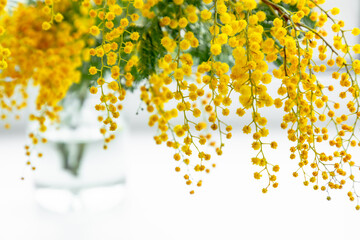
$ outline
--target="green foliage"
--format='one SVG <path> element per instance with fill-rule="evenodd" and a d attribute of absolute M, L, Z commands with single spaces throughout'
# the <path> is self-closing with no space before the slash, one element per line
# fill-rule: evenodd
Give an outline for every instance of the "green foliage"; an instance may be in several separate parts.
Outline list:
<path fill-rule="evenodd" d="M 210 49 L 210 45 L 209 43 L 211 42 L 212 38 L 211 34 L 204 32 L 210 27 L 210 23 L 201 23 L 197 24 L 192 24 L 188 29 L 193 32 L 198 39 L 199 41 L 199 46 L 196 48 L 191 48 L 189 52 L 192 56 L 196 57 L 195 62 L 198 63 L 204 62 L 209 60 L 211 54 Z M 197 35 L 196 34 L 196 33 L 201 33 Z"/>
<path fill-rule="evenodd" d="M 137 69 L 133 68 L 132 73 L 138 81 L 140 81 L 147 78 L 156 72 L 157 60 L 162 57 L 166 54 L 166 50 L 161 44 L 161 40 L 163 36 L 163 33 L 160 26 L 158 17 L 153 19 L 153 20 L 148 22 L 145 26 L 137 30 L 141 36 L 141 38 L 139 41 L 139 49 L 138 51 L 139 61 Z"/>

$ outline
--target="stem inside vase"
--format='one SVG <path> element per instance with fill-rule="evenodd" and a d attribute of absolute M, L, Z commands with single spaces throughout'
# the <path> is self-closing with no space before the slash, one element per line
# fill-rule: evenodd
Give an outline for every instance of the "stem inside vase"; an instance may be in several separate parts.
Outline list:
<path fill-rule="evenodd" d="M 87 88 L 86 84 L 82 84 L 79 90 L 74 94 L 70 92 L 66 98 L 62 101 L 63 109 L 65 113 L 61 122 L 60 128 L 65 127 L 75 130 L 79 127 L 81 123 L 82 111 L 86 98 L 87 94 Z M 80 167 L 83 159 L 84 153 L 86 147 L 86 143 L 76 143 L 56 142 L 56 148 L 61 156 L 62 162 L 62 167 L 66 170 L 70 172 L 74 177 L 78 176 Z"/>

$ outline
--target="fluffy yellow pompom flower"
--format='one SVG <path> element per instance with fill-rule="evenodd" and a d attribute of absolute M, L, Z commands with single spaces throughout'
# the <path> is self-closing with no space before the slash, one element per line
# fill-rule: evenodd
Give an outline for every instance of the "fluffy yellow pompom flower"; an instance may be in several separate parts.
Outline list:
<path fill-rule="evenodd" d="M 221 45 L 219 44 L 213 44 L 210 49 L 211 53 L 214 55 L 219 55 L 221 52 Z"/>
<path fill-rule="evenodd" d="M 266 19 L 266 15 L 265 12 L 261 11 L 260 11 L 256 13 L 257 18 L 258 16 L 258 21 L 262 22 L 263 21 Z"/>
<path fill-rule="evenodd" d="M 190 23 L 196 23 L 198 21 L 198 17 L 196 13 L 191 13 L 193 14 L 188 15 L 188 19 Z"/>
<path fill-rule="evenodd" d="M 100 31 L 98 27 L 96 26 L 92 26 L 89 31 L 91 35 L 92 34 L 94 36 L 96 36 L 100 34 Z"/>
<path fill-rule="evenodd" d="M 134 7 L 138 9 L 142 8 L 143 6 L 143 1 L 141 0 L 135 0 L 134 3 Z"/>
<path fill-rule="evenodd" d="M 119 89 L 119 86 L 117 82 L 115 81 L 113 81 L 108 84 L 109 89 L 116 91 Z"/>
<path fill-rule="evenodd" d="M 135 14 L 133 14 L 130 16 L 132 21 L 137 21 L 139 19 L 139 15 L 134 13 Z"/>
<path fill-rule="evenodd" d="M 130 38 L 135 41 L 137 41 L 139 38 L 139 33 L 137 32 L 133 32 L 132 34 L 131 32 Z"/>
<path fill-rule="evenodd" d="M 182 69 L 176 69 L 174 73 L 174 78 L 179 81 L 183 79 L 183 77 L 184 73 Z"/>
<path fill-rule="evenodd" d="M 2 69 L 2 70 L 7 68 L 8 66 L 7 62 L 3 60 L 1 61 L 0 62 L 0 69 Z"/>
<path fill-rule="evenodd" d="M 201 18 L 204 20 L 209 20 L 210 19 L 212 15 L 210 11 L 206 9 L 204 10 L 202 10 L 201 13 Z"/>
<path fill-rule="evenodd" d="M 184 17 L 180 18 L 180 19 L 178 23 L 180 28 L 185 28 L 187 26 L 188 22 L 186 18 Z"/>
<path fill-rule="evenodd" d="M 54 18 L 56 22 L 62 22 L 63 18 L 64 18 L 62 14 L 61 13 L 57 13 L 55 16 L 55 18 Z"/>
<path fill-rule="evenodd" d="M 182 125 L 176 125 L 174 128 L 174 130 L 175 134 L 179 137 L 181 137 L 185 135 L 185 132 Z"/>
<path fill-rule="evenodd" d="M 331 13 L 334 15 L 338 15 L 340 12 L 339 8 L 333 8 L 332 10 L 331 8 Z"/>
<path fill-rule="evenodd" d="M 93 66 L 89 68 L 89 72 L 91 75 L 95 75 L 97 72 L 97 68 Z"/>
<path fill-rule="evenodd" d="M 92 18 L 95 18 L 97 16 L 97 12 L 95 10 L 91 9 L 89 12 L 89 16 Z"/>
<path fill-rule="evenodd" d="M 51 28 L 51 24 L 48 22 L 43 22 L 42 25 L 42 29 L 45 30 L 45 31 L 50 29 Z"/>
<path fill-rule="evenodd" d="M 359 28 L 355 28 L 352 30 L 352 34 L 355 36 L 359 35 L 360 33 L 360 29 Z"/>
<path fill-rule="evenodd" d="M 96 87 L 92 86 L 90 89 L 90 93 L 92 94 L 96 94 L 98 90 Z"/>
<path fill-rule="evenodd" d="M 255 0 L 244 0 L 244 9 L 247 10 L 252 10 L 256 8 L 257 6 L 257 4 Z"/>
<path fill-rule="evenodd" d="M 126 18 L 124 18 L 120 20 L 120 25 L 123 27 L 127 27 L 129 23 L 128 19 Z"/>
<path fill-rule="evenodd" d="M 353 49 L 356 54 L 359 54 L 360 52 L 360 44 L 357 44 L 353 46 Z"/>
<path fill-rule="evenodd" d="M 187 40 L 185 39 L 181 41 L 180 44 L 180 48 L 183 50 L 187 50 L 190 46 L 190 42 Z"/>
<path fill-rule="evenodd" d="M 332 26 L 332 30 L 335 32 L 339 32 L 340 30 L 340 26 L 337 24 L 333 24 Z"/>

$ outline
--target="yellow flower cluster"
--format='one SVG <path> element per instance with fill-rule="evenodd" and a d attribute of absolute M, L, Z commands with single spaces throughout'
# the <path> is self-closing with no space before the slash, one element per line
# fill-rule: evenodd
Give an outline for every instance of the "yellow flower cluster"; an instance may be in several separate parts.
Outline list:
<path fill-rule="evenodd" d="M 7 68 L 8 64 L 7 65 L 7 60 L 11 54 L 10 50 L 8 48 L 2 47 L 0 44 L 0 70 L 3 70 Z M 0 26 L 0 37 L 4 35 L 5 31 L 4 27 Z"/>
<path fill-rule="evenodd" d="M 348 195 L 351 201 L 357 201 L 356 209 L 360 209 L 357 188 L 360 176 L 360 165 L 352 158 L 350 147 L 360 146 L 357 136 L 360 115 L 359 88 L 357 76 L 360 72 L 360 61 L 353 57 L 360 52 L 360 45 L 349 46 L 345 35 L 348 32 L 356 36 L 360 34 L 360 28 L 344 29 L 345 22 L 333 17 L 341 12 L 337 7 L 327 11 L 321 6 L 326 0 L 264 0 L 260 1 L 250 0 L 205 0 L 193 5 L 185 0 L 166 1 L 172 11 L 164 14 L 157 6 L 164 6 L 164 0 L 92 0 L 82 0 L 81 9 L 93 21 L 81 21 L 81 16 L 76 16 L 75 28 L 64 22 L 64 15 L 70 4 L 60 0 L 46 0 L 41 8 L 27 8 L 20 6 L 13 15 L 2 20 L 2 25 L 7 26 L 8 41 L 2 43 L 1 79 L 8 77 L 12 80 L 0 82 L 1 110 L 25 104 L 7 103 L 18 87 L 26 99 L 26 88 L 30 77 L 40 89 L 36 104 L 42 115 L 31 117 L 40 121 L 40 130 L 45 130 L 44 122 L 46 118 L 55 119 L 59 101 L 64 97 L 69 87 L 80 79 L 78 69 L 83 60 L 82 54 L 85 44 L 81 37 L 85 34 L 94 36 L 100 43 L 87 51 L 89 57 L 97 61 L 88 68 L 88 74 L 93 76 L 96 83 L 89 89 L 92 94 L 100 94 L 99 102 L 94 108 L 103 114 L 97 118 L 103 125 L 100 130 L 108 144 L 115 137 L 111 132 L 117 131 L 117 120 L 128 89 L 136 87 L 137 66 L 141 65 L 139 50 L 155 30 L 143 33 L 135 29 L 157 18 L 161 34 L 155 38 L 162 49 L 153 49 L 162 54 L 156 55 L 156 69 L 152 69 L 141 90 L 141 98 L 150 114 L 148 125 L 158 128 L 154 139 L 157 144 L 163 144 L 174 150 L 175 172 L 182 172 L 186 184 L 191 187 L 190 193 L 203 184 L 203 172 L 209 173 L 211 168 L 216 166 L 210 145 L 217 155 L 222 155 L 226 139 L 232 138 L 232 126 L 226 123 L 226 118 L 231 114 L 230 106 L 236 106 L 235 114 L 243 120 L 242 132 L 251 135 L 253 140 L 251 146 L 255 153 L 251 161 L 258 169 L 253 178 L 267 182 L 261 192 L 266 193 L 270 187 L 278 187 L 276 174 L 280 169 L 279 165 L 271 163 L 265 155 L 266 146 L 275 150 L 279 144 L 275 141 L 268 141 L 267 119 L 260 110 L 267 107 L 283 108 L 284 113 L 281 128 L 287 131 L 287 138 L 294 144 L 290 149 L 290 159 L 298 159 L 293 176 L 297 178 L 301 174 L 305 186 L 312 185 L 314 190 L 342 189 L 347 185 L 349 189 Z M 318 73 L 332 70 L 332 82 L 321 82 Z M 271 95 L 266 86 L 273 81 L 278 87 L 276 96 Z M 335 36 L 331 41 L 323 27 L 328 23 Z M 244 122 L 246 113 L 251 116 L 250 122 Z M 199 52 L 207 56 L 205 60 L 194 53 Z M 35 135 L 31 135 L 34 144 L 39 141 Z M 209 26 L 197 32 L 197 26 Z M 223 58 L 230 58 L 234 63 L 225 62 Z M 204 35 L 210 36 L 210 40 L 206 42 Z M 335 88 L 342 92 L 335 94 Z M 273 17 L 268 18 L 269 11 Z"/>
<path fill-rule="evenodd" d="M 1 0 L 0 3 L 0 14 L 2 14 L 3 13 L 5 8 L 7 4 L 7 0 Z"/>
<path fill-rule="evenodd" d="M 45 20 L 42 23 L 42 29 L 46 31 L 50 29 L 54 23 L 54 22 L 59 23 L 64 19 L 63 15 L 59 12 L 55 13 L 54 8 L 59 6 L 64 9 L 66 9 L 68 6 L 69 2 L 64 2 L 60 0 L 45 0 L 44 2 L 45 6 L 42 9 L 42 11 L 46 17 L 45 16 Z"/>
<path fill-rule="evenodd" d="M 7 61 L 6 61 L 8 57 L 9 57 L 11 53 L 9 49 L 7 48 L 2 47 L 1 42 L 4 40 L 0 40 L 0 70 L 6 69 L 7 67 Z M 2 0 L 1 2 L 0 0 L 0 19 L 4 13 L 4 9 L 7 3 L 7 1 L 6 0 Z M 5 33 L 5 28 L 2 26 L 0 26 L 0 38 L 4 38 L 3 37 Z"/>
<path fill-rule="evenodd" d="M 105 144 L 114 139 L 114 134 L 108 134 L 109 131 L 115 131 L 117 128 L 117 120 L 120 115 L 119 111 L 123 108 L 119 102 L 125 99 L 126 92 L 124 87 L 132 87 L 134 78 L 130 71 L 132 68 L 137 66 L 138 61 L 138 57 L 134 54 L 137 43 L 140 36 L 138 32 L 134 31 L 130 32 L 127 28 L 134 26 L 139 17 L 137 13 L 130 13 L 130 8 L 140 9 L 145 6 L 142 0 L 131 1 L 125 2 L 125 6 L 120 5 L 115 1 L 95 1 L 95 7 L 89 11 L 90 17 L 96 19 L 98 24 L 94 25 L 89 28 L 89 33 L 96 37 L 100 37 L 100 33 L 102 39 L 101 44 L 95 48 L 89 50 L 90 55 L 98 59 L 102 63 L 100 70 L 95 66 L 89 67 L 89 74 L 93 75 L 97 77 L 97 87 L 91 87 L 90 92 L 95 95 L 100 88 L 101 95 L 99 104 L 95 106 L 96 111 L 105 111 L 104 116 L 101 116 L 97 119 L 105 125 L 99 130 L 105 137 Z M 107 81 L 105 77 L 105 70 L 110 69 L 112 81 Z M 119 67 L 125 62 L 126 63 L 124 68 Z M 105 150 L 108 145 L 104 145 Z"/>
<path fill-rule="evenodd" d="M 11 14 L 4 16 L 1 20 L 0 25 L 7 28 L 4 34 L 6 41 L 2 41 L 2 45 L 1 58 L 7 60 L 7 67 L 0 72 L 0 108 L 2 119 L 6 119 L 9 114 L 26 106 L 28 97 L 28 86 L 32 85 L 36 86 L 38 90 L 35 105 L 37 112 L 30 115 L 30 120 L 36 121 L 40 124 L 38 129 L 41 133 L 46 130 L 46 126 L 45 122 L 47 119 L 53 121 L 58 119 L 58 113 L 61 109 L 59 101 L 63 99 L 72 84 L 79 82 L 81 75 L 78 69 L 87 56 L 83 55 L 86 43 L 82 37 L 87 34 L 92 22 L 80 15 L 76 16 L 75 22 L 71 24 L 68 22 L 57 22 L 52 28 L 45 31 L 41 30 L 44 20 L 47 16 L 47 5 L 24 5 L 20 4 L 15 8 Z M 69 11 L 70 6 L 67 1 L 60 1 L 61 8 L 58 9 L 62 12 Z M 34 146 L 39 142 L 37 134 L 31 134 L 31 141 Z M 27 155 L 31 155 L 28 150 Z"/>
<path fill-rule="evenodd" d="M 343 21 L 336 20 L 331 16 L 340 13 L 337 7 L 328 12 L 322 8 L 323 0 L 263 0 L 262 2 L 278 16 L 271 22 L 273 26 L 269 32 L 265 32 L 262 22 L 267 21 L 265 12 L 256 11 L 257 4 L 256 0 L 242 0 L 235 2 L 223 0 L 203 0 L 206 9 L 198 9 L 185 1 L 173 0 L 175 14 L 160 18 L 160 25 L 164 35 L 160 42 L 167 52 L 158 62 L 157 74 L 153 74 L 141 89 L 141 99 L 146 103 L 148 112 L 152 113 L 149 120 L 149 126 L 157 126 L 158 133 L 154 138 L 157 144 L 164 143 L 175 150 L 174 159 L 178 163 L 175 169 L 178 173 L 185 169 L 184 179 L 187 185 L 201 186 L 203 181 L 200 174 L 192 174 L 192 172 L 210 172 L 210 166 L 215 167 L 211 154 L 204 150 L 203 145 L 213 146 L 217 155 L 221 155 L 224 144 L 223 138 L 231 139 L 232 127 L 222 120 L 230 114 L 229 107 L 237 97 L 240 106 L 235 113 L 242 118 L 247 112 L 251 113 L 252 121 L 246 124 L 242 129 L 245 134 L 252 134 L 253 141 L 252 147 L 257 153 L 252 159 L 252 163 L 260 167 L 260 171 L 254 173 L 255 179 L 261 179 L 264 172 L 267 176 L 268 184 L 262 190 L 265 194 L 270 186 L 277 188 L 276 175 L 280 167 L 269 162 L 264 153 L 264 147 L 277 148 L 276 141 L 266 142 L 262 139 L 268 136 L 267 119 L 259 113 L 261 108 L 273 106 L 283 109 L 285 113 L 281 127 L 287 129 L 288 139 L 295 143 L 291 150 L 290 159 L 298 158 L 298 169 L 292 174 L 296 177 L 299 172 L 303 173 L 305 186 L 312 182 L 314 190 L 341 189 L 348 180 L 352 186 L 349 195 L 351 200 L 357 199 L 355 169 L 359 167 L 348 152 L 348 147 L 357 145 L 355 134 L 359 108 L 357 75 L 360 71 L 360 62 L 352 57 L 352 52 L 360 53 L 360 45 L 349 46 L 346 41 Z M 106 110 L 107 116 L 101 119 L 111 130 L 115 130 L 114 121 L 120 108 L 114 106 L 118 99 L 123 100 L 125 96 L 124 85 L 131 86 L 131 74 L 126 69 L 120 69 L 120 61 L 127 61 L 130 67 L 136 64 L 137 58 L 133 54 L 139 34 L 127 30 L 139 16 L 128 15 L 130 5 L 140 10 L 141 16 L 151 19 L 156 15 L 151 9 L 161 1 L 127 1 L 124 8 L 112 1 L 94 1 L 101 7 L 90 11 L 90 16 L 101 19 L 99 24 L 91 27 L 89 31 L 95 36 L 102 34 L 102 44 L 91 50 L 90 55 L 101 58 L 102 65 L 100 70 L 94 66 L 89 69 L 90 74 L 98 76 L 98 87 L 93 87 L 89 90 L 94 93 L 101 89 L 101 104 L 96 106 L 96 110 Z M 208 31 L 212 38 L 210 45 L 210 58 L 197 64 L 197 71 L 190 51 L 203 44 L 188 27 L 200 21 L 212 23 Z M 330 92 L 334 90 L 334 85 L 323 85 L 317 78 L 316 73 L 325 71 L 328 66 L 336 70 L 332 75 L 345 90 L 338 96 L 344 100 L 348 95 L 350 100 L 346 103 L 349 113 L 337 117 L 336 112 L 340 107 L 340 103 L 330 101 L 326 91 Z M 235 64 L 231 67 L 226 63 L 219 61 L 224 48 L 232 48 L 232 55 Z M 327 32 L 321 29 L 329 19 L 336 34 L 333 44 L 326 40 Z M 277 96 L 270 96 L 266 86 L 274 77 L 280 80 Z M 320 152 L 318 145 L 328 140 L 330 145 L 339 149 L 331 153 Z M 103 68 L 110 68 L 113 81 L 108 82 L 103 79 Z M 269 75 L 269 64 L 281 60 L 282 64 Z M 318 29 L 309 27 L 302 22 L 305 17 L 316 23 Z M 332 124 L 336 130 L 335 137 L 330 139 L 328 127 Z M 319 52 L 319 60 L 325 62 L 319 64 L 313 60 L 315 47 Z M 296 7 L 297 11 L 291 12 L 280 3 L 290 4 Z M 210 139 L 215 133 L 221 141 L 217 144 Z M 169 30 L 177 30 L 177 36 L 168 34 Z M 359 35 L 360 29 L 352 29 L 352 34 Z M 103 85 L 114 91 L 106 94 Z M 115 16 L 120 16 L 120 21 L 113 22 Z M 182 124 L 177 121 L 178 117 L 182 118 Z M 106 134 L 106 129 L 102 129 L 102 133 Z"/>

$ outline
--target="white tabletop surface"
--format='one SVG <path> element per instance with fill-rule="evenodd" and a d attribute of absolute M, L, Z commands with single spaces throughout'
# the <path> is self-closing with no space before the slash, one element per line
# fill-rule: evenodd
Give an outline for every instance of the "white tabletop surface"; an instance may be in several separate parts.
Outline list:
<path fill-rule="evenodd" d="M 81 214 L 77 213 L 65 215 L 52 213 L 40 208 L 34 200 L 32 180 L 19 181 L 24 165 L 23 145 L 25 141 L 24 133 L 6 132 L 1 131 L 0 139 L 0 240 L 71 240 L 154 239 L 158 240 L 211 239 L 359 239 L 360 214 L 348 200 L 345 192 L 332 194 L 333 200 L 328 202 L 324 194 L 303 186 L 301 179 L 294 179 L 291 175 L 297 164 L 288 160 L 287 146 L 281 143 L 278 151 L 270 151 L 269 157 L 278 159 L 281 169 L 279 177 L 279 189 L 270 191 L 265 195 L 260 192 L 262 187 L 253 177 L 253 173 L 256 169 L 250 162 L 249 140 L 241 135 L 237 136 L 226 146 L 223 158 L 217 161 L 218 167 L 205 178 L 203 187 L 194 195 L 189 195 L 181 176 L 174 171 L 174 162 L 171 158 L 172 153 L 164 147 L 155 146 L 150 132 L 141 133 L 135 132 L 129 134 L 127 143 L 128 177 L 127 192 L 124 202 L 119 207 L 103 213 L 93 214 Z"/>

